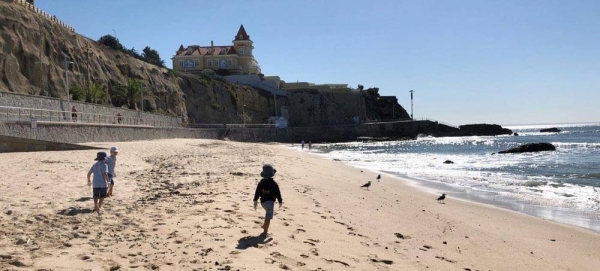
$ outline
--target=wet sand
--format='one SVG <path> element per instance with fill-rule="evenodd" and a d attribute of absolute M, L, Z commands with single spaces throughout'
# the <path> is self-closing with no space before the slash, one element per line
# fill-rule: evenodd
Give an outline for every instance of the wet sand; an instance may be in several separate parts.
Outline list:
<path fill-rule="evenodd" d="M 95 150 L 0 154 L 0 170 L 4 175 L 0 184 L 0 270 L 324 270 L 596 270 L 600 264 L 600 235 L 591 231 L 481 204 L 448 198 L 444 205 L 435 201 L 436 196 L 403 181 L 384 175 L 380 183 L 375 180 L 377 173 L 364 171 L 275 144 L 254 144 L 207 140 L 175 139 L 155 141 L 93 144 L 107 149 L 114 144 L 120 147 L 114 198 L 108 198 L 102 214 L 92 213 L 91 189 L 86 186 L 86 174 L 95 157 Z M 252 209 L 252 198 L 263 163 L 272 163 L 277 169 L 276 179 L 282 190 L 284 205 L 276 210 L 271 226 L 272 235 L 265 238 L 259 237 L 264 211 Z M 369 190 L 358 188 L 368 181 L 373 181 Z"/>

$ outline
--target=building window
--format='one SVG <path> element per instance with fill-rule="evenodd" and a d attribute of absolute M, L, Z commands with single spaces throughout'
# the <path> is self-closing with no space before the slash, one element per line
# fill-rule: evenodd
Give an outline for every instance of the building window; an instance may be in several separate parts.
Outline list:
<path fill-rule="evenodd" d="M 208 60 L 207 65 L 209 67 L 213 66 L 212 65 L 212 60 Z"/>
<path fill-rule="evenodd" d="M 245 54 L 245 48 L 241 47 L 240 50 L 240 54 L 243 55 Z"/>
<path fill-rule="evenodd" d="M 180 60 L 179 63 L 180 68 L 183 68 L 184 66 L 184 61 L 182 60 Z"/>
<path fill-rule="evenodd" d="M 194 60 L 194 65 L 195 67 L 199 67 L 199 60 Z"/>
<path fill-rule="evenodd" d="M 231 66 L 232 64 L 232 60 L 230 59 L 227 60 L 228 66 Z"/>

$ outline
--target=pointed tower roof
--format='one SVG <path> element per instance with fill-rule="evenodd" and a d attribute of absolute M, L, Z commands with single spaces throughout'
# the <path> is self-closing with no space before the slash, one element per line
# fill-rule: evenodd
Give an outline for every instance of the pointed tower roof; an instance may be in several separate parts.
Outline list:
<path fill-rule="evenodd" d="M 248 35 L 247 34 L 244 28 L 243 24 L 242 24 L 239 29 L 237 34 L 236 35 L 234 40 L 250 40 L 250 36 Z"/>

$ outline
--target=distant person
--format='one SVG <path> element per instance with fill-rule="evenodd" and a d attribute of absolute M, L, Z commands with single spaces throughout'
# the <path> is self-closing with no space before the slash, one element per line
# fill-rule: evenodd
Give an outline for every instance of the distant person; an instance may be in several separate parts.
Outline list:
<path fill-rule="evenodd" d="M 99 213 L 102 206 L 104 200 L 107 196 L 107 191 L 109 182 L 107 160 L 107 156 L 106 152 L 98 152 L 97 157 L 93 160 L 98 161 L 89 169 L 87 176 L 87 182 L 88 186 L 92 185 L 93 191 L 94 209 L 93 211 Z M 93 181 L 90 179 L 93 174 Z"/>
<path fill-rule="evenodd" d="M 71 114 L 73 122 L 77 122 L 77 111 L 75 107 L 75 105 L 74 107 L 73 105 L 71 110 L 72 114 Z"/>
<path fill-rule="evenodd" d="M 301 142 L 301 147 L 303 151 L 305 143 L 305 142 L 303 139 Z"/>
<path fill-rule="evenodd" d="M 312 143 L 310 140 L 308 144 L 308 148 L 310 151 L 312 147 Z"/>
<path fill-rule="evenodd" d="M 119 113 L 117 113 L 117 120 L 118 124 L 121 124 L 122 120 L 122 115 Z"/>
<path fill-rule="evenodd" d="M 258 199 L 260 198 L 261 205 L 266 211 L 265 215 L 265 219 L 264 223 L 262 227 L 264 232 L 260 235 L 267 236 L 270 222 L 273 218 L 274 214 L 274 208 L 275 200 L 278 200 L 280 209 L 282 205 L 282 198 L 278 184 L 273 180 L 276 170 L 273 166 L 269 164 L 265 164 L 262 171 L 260 175 L 263 179 L 258 183 L 253 200 L 254 204 L 254 209 L 256 210 L 258 203 Z"/>
<path fill-rule="evenodd" d="M 119 151 L 118 147 L 111 147 L 110 150 L 110 155 L 107 159 L 108 171 L 109 184 L 108 193 L 108 197 L 112 197 L 113 195 L 114 179 L 116 176 L 115 170 L 117 158 Z"/>

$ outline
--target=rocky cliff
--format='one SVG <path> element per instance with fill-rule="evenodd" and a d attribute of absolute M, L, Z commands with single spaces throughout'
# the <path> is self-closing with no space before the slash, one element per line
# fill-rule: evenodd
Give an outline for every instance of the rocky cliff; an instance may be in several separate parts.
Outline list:
<path fill-rule="evenodd" d="M 48 17 L 8 0 L 0 0 L 0 91 L 56 97 L 66 99 L 67 95 L 67 80 L 70 89 L 77 86 L 84 87 L 91 83 L 95 83 L 105 86 L 109 98 L 115 96 L 119 85 L 126 84 L 129 79 L 138 79 L 153 95 L 145 96 L 144 109 L 182 117 L 186 123 L 266 123 L 269 117 L 275 115 L 275 103 L 271 94 L 259 89 L 227 83 L 217 77 L 205 75 L 183 75 L 139 60 L 122 53 L 98 44 L 93 40 L 78 34 Z M 299 95 L 292 95 L 289 100 L 278 96 L 277 104 L 279 115 L 286 114 L 289 107 L 289 117 L 295 121 L 296 126 L 309 126 L 353 123 L 356 116 L 361 120 L 365 119 L 365 99 L 354 94 L 318 93 L 307 92 Z M 67 60 L 74 62 L 67 66 Z"/>
<path fill-rule="evenodd" d="M 65 71 L 67 75 L 69 87 L 86 86 L 90 81 L 104 85 L 110 95 L 114 95 L 119 85 L 124 84 L 131 78 L 140 80 L 144 86 L 152 91 L 154 97 L 145 97 L 147 106 L 146 110 L 159 111 L 174 115 L 181 115 L 192 123 L 242 123 L 244 114 L 247 123 L 264 123 L 274 110 L 268 95 L 252 88 L 229 84 L 215 80 L 208 76 L 176 75 L 168 70 L 133 58 L 125 54 L 105 47 L 88 38 L 77 34 L 39 14 L 20 5 L 6 1 L 0 1 L 0 91 L 57 97 L 65 99 L 67 95 Z M 74 63 L 65 66 L 67 58 Z"/>

